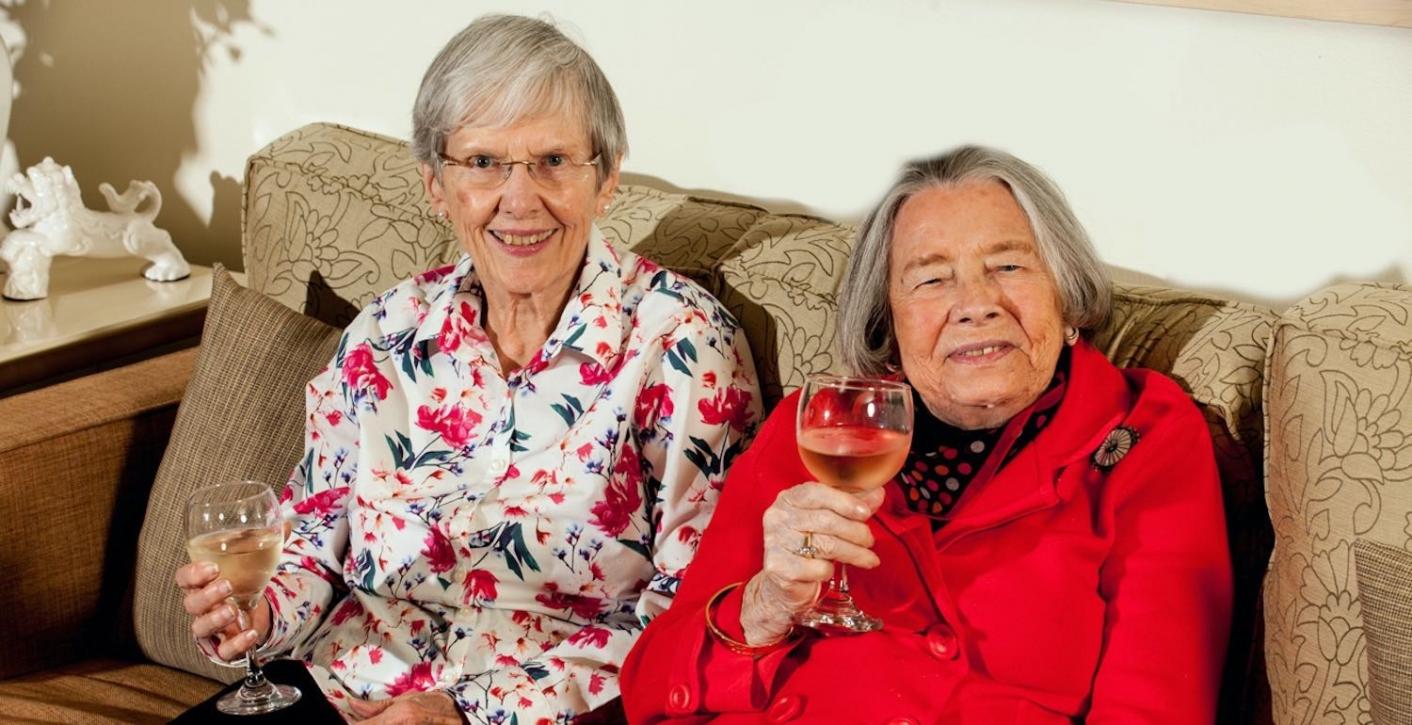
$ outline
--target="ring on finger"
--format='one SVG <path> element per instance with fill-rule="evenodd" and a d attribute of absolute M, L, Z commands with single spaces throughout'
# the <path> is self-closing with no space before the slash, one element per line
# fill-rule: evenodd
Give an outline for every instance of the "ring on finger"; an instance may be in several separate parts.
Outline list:
<path fill-rule="evenodd" d="M 816 557 L 820 552 L 818 548 L 814 546 L 812 540 L 813 532 L 804 531 L 801 545 L 792 551 L 793 554 L 802 558 L 812 559 Z"/>

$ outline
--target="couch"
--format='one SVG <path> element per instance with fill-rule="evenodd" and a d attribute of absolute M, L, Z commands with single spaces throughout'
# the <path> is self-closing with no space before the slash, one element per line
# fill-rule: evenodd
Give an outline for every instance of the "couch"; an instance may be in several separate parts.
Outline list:
<path fill-rule="evenodd" d="M 1217 450 L 1238 589 L 1223 684 L 1220 721 L 1300 723 L 1409 722 L 1412 697 L 1412 451 L 1412 288 L 1342 283 L 1280 311 L 1183 290 L 1118 286 L 1114 317 L 1093 339 L 1116 363 L 1162 369 L 1189 391 L 1205 414 Z M 137 556 L 140 530 L 181 526 L 148 498 L 199 351 L 187 350 L 0 400 L 0 612 L 0 719 L 19 722 L 161 722 L 217 691 L 232 672 L 180 668 L 140 630 L 156 621 L 184 627 L 181 611 L 143 611 L 143 587 L 165 586 L 171 572 L 143 571 Z M 448 262 L 457 253 L 448 228 L 428 212 L 415 165 L 402 141 L 335 125 L 313 124 L 282 136 L 248 159 L 243 200 L 242 248 L 247 287 L 310 317 L 340 326 L 378 292 L 416 272 Z M 637 184 L 624 184 L 600 224 L 609 239 L 695 279 L 733 310 L 747 330 L 768 405 L 813 373 L 838 368 L 832 351 L 836 288 L 851 246 L 851 226 Z"/>

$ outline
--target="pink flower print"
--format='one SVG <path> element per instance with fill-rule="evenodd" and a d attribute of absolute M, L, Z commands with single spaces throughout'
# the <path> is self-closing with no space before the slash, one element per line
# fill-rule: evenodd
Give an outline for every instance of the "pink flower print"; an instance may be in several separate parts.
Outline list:
<path fill-rule="evenodd" d="M 579 370 L 582 384 L 586 386 L 594 386 L 606 383 L 612 380 L 612 374 L 595 361 L 590 361 L 582 364 Z"/>
<path fill-rule="evenodd" d="M 455 265 L 445 265 L 445 266 L 426 271 L 420 274 L 416 278 L 417 284 L 424 286 L 438 281 L 455 268 Z"/>
<path fill-rule="evenodd" d="M 549 367 L 549 360 L 545 355 L 542 348 L 522 370 L 525 377 L 536 375 Z"/>
<path fill-rule="evenodd" d="M 454 567 L 456 559 L 454 549 L 450 541 L 437 527 L 433 526 L 429 530 L 424 545 L 422 556 L 430 570 L 434 573 L 439 574 L 449 571 Z"/>
<path fill-rule="evenodd" d="M 349 492 L 349 487 L 344 486 L 326 490 L 294 503 L 293 508 L 295 513 L 301 515 L 316 514 L 322 516 L 327 516 L 340 505 Z"/>
<path fill-rule="evenodd" d="M 750 404 L 752 397 L 750 393 L 735 386 L 730 386 L 725 389 L 718 391 L 714 398 L 699 401 L 698 406 L 703 422 L 711 425 L 728 424 L 737 431 L 743 431 L 750 421 Z"/>
<path fill-rule="evenodd" d="M 431 662 L 422 662 L 414 665 L 411 669 L 399 676 L 388 686 L 386 691 L 389 697 L 394 697 L 409 692 L 424 692 L 435 688 L 437 684 L 435 675 L 433 674 Z"/>
<path fill-rule="evenodd" d="M 590 694 L 597 695 L 601 693 L 606 679 L 598 673 L 594 672 L 590 676 L 589 690 Z"/>
<path fill-rule="evenodd" d="M 485 602 L 495 600 L 498 596 L 497 584 L 499 580 L 491 571 L 480 569 L 474 569 L 467 574 L 463 583 L 464 590 L 463 595 L 463 602 L 469 604 L 475 601 Z"/>
<path fill-rule="evenodd" d="M 615 537 L 623 532 L 630 523 L 632 514 L 638 510 L 642 503 L 639 490 L 642 480 L 641 460 L 636 451 L 631 445 L 625 445 L 614 471 L 622 476 L 614 476 L 605 490 L 604 497 L 591 507 L 592 518 L 591 522 L 608 534 Z"/>
<path fill-rule="evenodd" d="M 467 340 L 477 344 L 486 342 L 487 338 L 483 330 L 477 322 L 478 311 L 466 301 L 462 301 L 457 309 L 452 310 L 445 320 L 437 340 L 439 350 L 443 352 L 452 352 L 458 349 Z"/>
<path fill-rule="evenodd" d="M 392 384 L 377 369 L 370 345 L 365 342 L 358 345 L 346 353 L 343 365 L 343 380 L 354 392 L 354 397 L 371 391 L 378 401 L 385 399 Z"/>
<path fill-rule="evenodd" d="M 572 612 L 574 616 L 587 620 L 595 619 L 599 614 L 602 607 L 602 599 L 566 594 L 558 592 L 557 587 L 553 582 L 549 582 L 544 585 L 545 592 L 535 596 L 536 601 L 552 609 L 565 610 Z"/>
<path fill-rule="evenodd" d="M 332 625 L 338 625 L 342 624 L 349 619 L 362 614 L 364 610 L 360 602 L 355 598 L 350 598 L 345 600 L 334 612 L 332 616 Z"/>
<path fill-rule="evenodd" d="M 452 447 L 459 449 L 465 445 L 472 431 L 483 420 L 481 415 L 458 404 L 435 408 L 425 405 L 418 407 L 417 426 L 440 435 L 443 441 Z"/>
<path fill-rule="evenodd" d="M 593 626 L 586 626 L 573 634 L 567 640 L 569 644 L 577 646 L 589 646 L 600 649 L 606 647 L 612 632 L 604 628 Z"/>
<path fill-rule="evenodd" d="M 634 413 L 634 424 L 640 429 L 647 428 L 655 424 L 659 417 L 670 417 L 674 409 L 674 405 L 670 396 L 672 391 L 666 383 L 645 386 L 638 394 Z"/>

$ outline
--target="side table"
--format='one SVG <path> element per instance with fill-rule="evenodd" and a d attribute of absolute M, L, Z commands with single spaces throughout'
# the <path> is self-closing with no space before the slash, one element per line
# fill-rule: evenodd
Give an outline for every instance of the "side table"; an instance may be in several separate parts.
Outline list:
<path fill-rule="evenodd" d="M 53 261 L 48 298 L 30 301 L 0 300 L 0 398 L 100 370 L 115 367 L 198 343 L 211 287 L 211 268 L 193 265 L 190 277 L 174 282 L 151 282 L 140 275 L 147 261 L 137 258 L 101 259 L 61 257 Z"/>

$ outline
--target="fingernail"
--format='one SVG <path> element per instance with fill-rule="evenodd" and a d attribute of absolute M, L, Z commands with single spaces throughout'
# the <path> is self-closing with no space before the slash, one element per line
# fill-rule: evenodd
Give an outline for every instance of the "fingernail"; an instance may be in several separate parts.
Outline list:
<path fill-rule="evenodd" d="M 224 624 L 233 620 L 237 615 L 233 607 L 228 606 L 223 608 L 220 614 L 220 623 Z"/>
<path fill-rule="evenodd" d="M 218 589 L 221 594 L 226 595 L 230 594 L 232 590 L 232 584 L 227 580 L 222 580 L 219 585 Z"/>
<path fill-rule="evenodd" d="M 856 516 L 863 517 L 868 517 L 868 509 L 863 506 L 859 505 L 854 508 Z"/>
<path fill-rule="evenodd" d="M 200 571 L 203 576 L 214 576 L 219 573 L 219 568 L 214 562 L 205 562 L 200 566 Z"/>
<path fill-rule="evenodd" d="M 243 638 L 252 642 L 256 639 L 257 635 L 256 630 L 252 628 L 247 630 L 241 634 Z"/>

